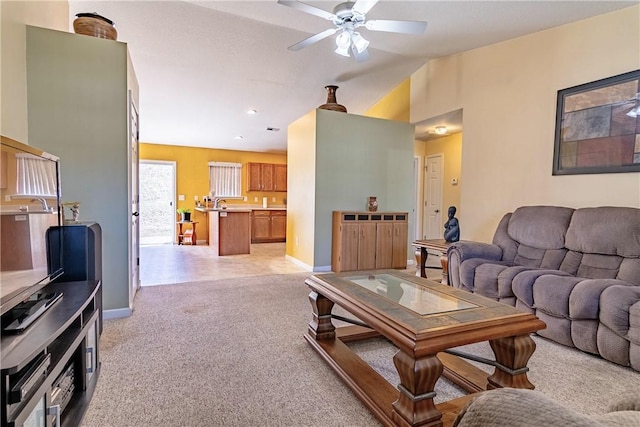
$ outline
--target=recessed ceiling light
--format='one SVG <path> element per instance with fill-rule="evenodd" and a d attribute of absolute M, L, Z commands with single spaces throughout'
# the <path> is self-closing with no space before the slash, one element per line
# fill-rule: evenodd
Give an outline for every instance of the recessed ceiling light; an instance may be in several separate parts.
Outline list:
<path fill-rule="evenodd" d="M 235 136 L 234 139 L 238 140 L 242 140 L 243 138 L 243 136 L 239 135 L 237 136 Z"/>
<path fill-rule="evenodd" d="M 435 133 L 441 135 L 445 134 L 447 131 L 447 127 L 445 126 L 436 126 L 435 129 Z"/>
<path fill-rule="evenodd" d="M 257 112 L 257 110 L 253 109 L 251 109 L 247 111 L 247 114 L 252 115 L 256 114 Z"/>

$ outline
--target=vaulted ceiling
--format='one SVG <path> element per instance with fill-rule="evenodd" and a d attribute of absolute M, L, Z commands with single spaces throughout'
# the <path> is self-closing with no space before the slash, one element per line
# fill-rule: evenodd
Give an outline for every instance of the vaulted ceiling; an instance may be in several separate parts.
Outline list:
<path fill-rule="evenodd" d="M 421 36 L 362 30 L 362 34 L 370 41 L 368 61 L 361 63 L 335 54 L 335 35 L 296 52 L 289 51 L 287 47 L 333 26 L 330 21 L 278 4 L 276 0 L 257 1 L 70 1 L 70 21 L 77 13 L 94 12 L 115 21 L 119 41 L 127 42 L 140 87 L 140 138 L 142 142 L 265 152 L 286 151 L 287 125 L 326 101 L 325 85 L 338 84 L 337 99 L 352 113 L 360 115 L 429 60 L 491 44 L 637 4 L 632 1 L 379 1 L 367 15 L 367 19 L 420 20 L 428 22 L 427 31 Z M 308 1 L 315 7 L 330 11 L 341 2 L 335 1 Z M 416 132 L 424 135 L 430 122 L 425 122 Z M 251 109 L 258 111 L 253 116 L 246 113 Z"/>

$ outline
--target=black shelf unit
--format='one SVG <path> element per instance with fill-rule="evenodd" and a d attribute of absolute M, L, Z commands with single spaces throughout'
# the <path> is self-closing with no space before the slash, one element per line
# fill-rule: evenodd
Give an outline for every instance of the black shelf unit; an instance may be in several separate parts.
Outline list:
<path fill-rule="evenodd" d="M 79 425 L 92 397 L 100 373 L 99 338 L 102 331 L 102 292 L 101 229 L 98 223 L 81 223 L 49 228 L 46 235 L 48 241 L 62 238 L 63 275 L 39 291 L 48 293 L 62 292 L 62 299 L 57 302 L 24 331 L 18 334 L 2 334 L 0 348 L 0 378 L 2 382 L 0 413 L 0 426 L 5 427 L 21 427 L 25 424 L 32 425 L 35 418 L 40 422 L 34 425 L 63 427 Z M 48 253 L 49 259 L 56 259 L 57 254 Z M 56 248 L 60 246 L 48 244 L 48 248 Z"/>

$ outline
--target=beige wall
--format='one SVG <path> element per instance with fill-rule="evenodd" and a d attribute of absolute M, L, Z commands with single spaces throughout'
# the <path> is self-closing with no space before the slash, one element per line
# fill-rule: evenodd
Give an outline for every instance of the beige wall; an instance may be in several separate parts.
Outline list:
<path fill-rule="evenodd" d="M 415 123 L 460 108 L 464 110 L 460 207 L 460 218 L 463 239 L 490 241 L 501 215 L 522 205 L 545 204 L 575 207 L 603 205 L 640 206 L 640 173 L 634 173 L 552 176 L 556 97 L 558 90 L 640 68 L 640 6 L 635 6 L 615 12 L 471 51 L 428 62 L 411 77 L 411 122 Z"/>
<path fill-rule="evenodd" d="M 69 30 L 69 10 L 67 1 L 0 1 L 1 42 L 0 89 L 0 134 L 28 144 L 27 101 L 26 64 L 26 25 L 30 25 L 65 31 Z"/>

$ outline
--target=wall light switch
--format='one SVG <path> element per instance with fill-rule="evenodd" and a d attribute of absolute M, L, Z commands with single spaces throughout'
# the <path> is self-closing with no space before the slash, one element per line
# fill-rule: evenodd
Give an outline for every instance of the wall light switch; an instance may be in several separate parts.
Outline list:
<path fill-rule="evenodd" d="M 254 202 L 257 202 L 258 201 L 258 197 L 254 197 Z"/>
<path fill-rule="evenodd" d="M 184 201 L 185 199 L 185 195 L 181 194 L 178 196 L 178 200 L 180 201 Z"/>
<path fill-rule="evenodd" d="M 5 195 L 5 201 L 10 202 L 12 199 L 10 195 Z"/>
<path fill-rule="evenodd" d="M 274 196 L 272 199 L 272 202 L 276 202 L 276 198 Z"/>
<path fill-rule="evenodd" d="M 194 201 L 198 201 L 199 200 L 198 195 L 195 195 L 194 197 Z"/>
<path fill-rule="evenodd" d="M 244 200 L 245 202 L 248 200 L 247 196 L 244 196 L 243 198 L 243 202 Z"/>

